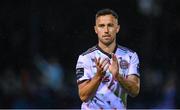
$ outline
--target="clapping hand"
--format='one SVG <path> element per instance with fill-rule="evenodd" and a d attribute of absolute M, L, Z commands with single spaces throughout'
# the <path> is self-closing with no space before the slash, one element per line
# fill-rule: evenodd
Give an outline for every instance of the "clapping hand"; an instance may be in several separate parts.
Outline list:
<path fill-rule="evenodd" d="M 114 79 L 118 78 L 117 77 L 118 74 L 119 76 L 119 67 L 118 60 L 114 53 L 111 54 L 112 60 L 112 61 L 109 67 L 109 70 L 112 74 Z"/>
<path fill-rule="evenodd" d="M 97 75 L 101 77 L 102 77 L 106 74 L 105 73 L 109 67 L 110 62 L 109 59 L 105 58 L 106 59 L 102 59 L 99 57 L 100 58 L 95 58 L 95 62 L 97 70 Z"/>

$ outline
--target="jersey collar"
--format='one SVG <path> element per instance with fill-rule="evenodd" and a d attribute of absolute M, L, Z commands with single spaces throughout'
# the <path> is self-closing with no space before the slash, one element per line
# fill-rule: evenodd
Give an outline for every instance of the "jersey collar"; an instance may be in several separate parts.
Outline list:
<path fill-rule="evenodd" d="M 96 46 L 98 50 L 99 50 L 110 58 L 111 58 L 111 54 L 108 53 L 101 49 L 98 45 L 98 43 Z M 116 44 L 115 49 L 113 51 L 114 55 L 117 49 L 118 45 L 119 44 Z"/>

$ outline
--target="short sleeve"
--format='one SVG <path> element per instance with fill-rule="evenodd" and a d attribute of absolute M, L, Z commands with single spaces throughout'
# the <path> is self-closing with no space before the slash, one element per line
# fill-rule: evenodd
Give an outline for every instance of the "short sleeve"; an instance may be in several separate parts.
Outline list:
<path fill-rule="evenodd" d="M 85 80 L 90 79 L 90 65 L 89 67 L 90 62 L 88 62 L 88 58 L 87 60 L 86 56 L 80 55 L 77 62 L 76 69 L 76 74 L 77 82 L 79 82 Z"/>
<path fill-rule="evenodd" d="M 128 75 L 134 74 L 138 76 L 140 76 L 139 69 L 139 59 L 137 54 L 135 53 L 137 52 L 134 52 L 131 57 L 130 62 Z"/>

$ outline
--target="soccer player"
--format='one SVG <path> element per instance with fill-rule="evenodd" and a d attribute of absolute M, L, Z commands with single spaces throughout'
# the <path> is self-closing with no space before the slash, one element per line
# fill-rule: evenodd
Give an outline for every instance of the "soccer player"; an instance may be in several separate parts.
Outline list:
<path fill-rule="evenodd" d="M 96 15 L 95 24 L 94 28 L 96 33 L 98 37 L 98 44 L 89 49 L 85 52 L 80 55 L 78 59 L 76 67 L 76 71 L 77 81 L 80 99 L 83 101 L 81 108 L 82 109 L 125 109 L 127 105 L 126 101 L 127 95 L 134 97 L 138 95 L 140 90 L 140 75 L 138 70 L 139 66 L 139 60 L 137 54 L 133 51 L 125 47 L 118 45 L 116 41 L 116 34 L 120 31 L 120 26 L 118 23 L 118 17 L 117 13 L 110 9 L 104 9 L 97 12 Z"/>

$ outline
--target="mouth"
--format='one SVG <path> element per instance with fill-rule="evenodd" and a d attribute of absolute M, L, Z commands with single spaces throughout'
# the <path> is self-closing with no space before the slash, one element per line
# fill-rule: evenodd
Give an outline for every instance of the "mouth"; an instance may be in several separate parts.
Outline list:
<path fill-rule="evenodd" d="M 106 38 L 110 38 L 112 36 L 108 34 L 109 35 L 105 35 L 102 37 Z"/>

